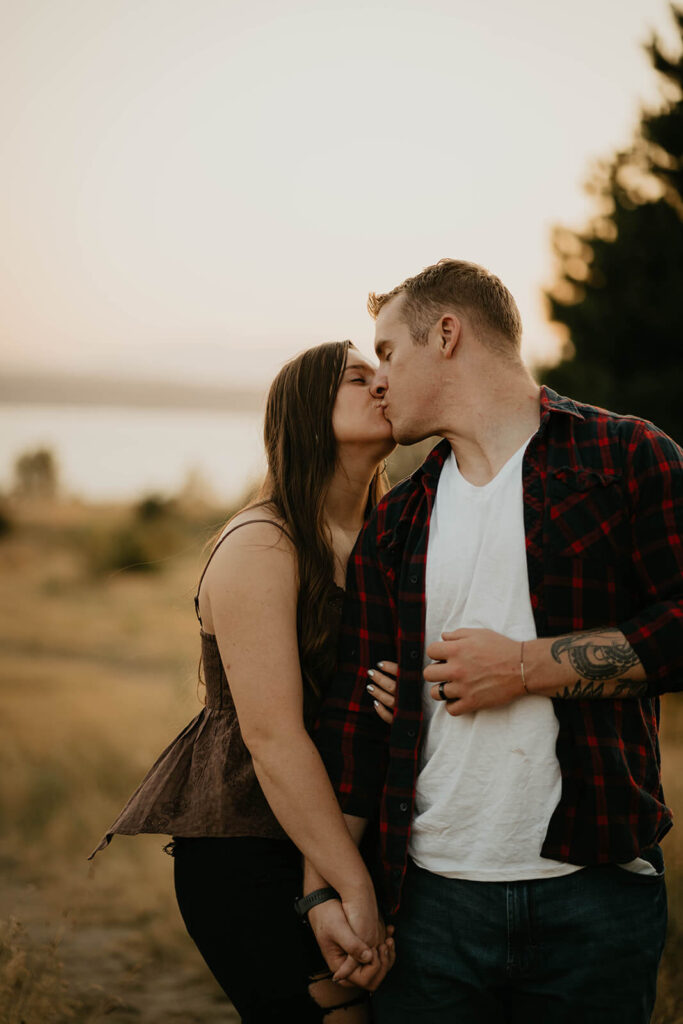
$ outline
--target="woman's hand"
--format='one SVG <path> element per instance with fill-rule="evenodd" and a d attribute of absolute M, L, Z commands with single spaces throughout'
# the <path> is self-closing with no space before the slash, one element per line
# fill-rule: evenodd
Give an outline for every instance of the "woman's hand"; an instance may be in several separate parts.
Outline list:
<path fill-rule="evenodd" d="M 375 709 L 380 718 L 388 724 L 392 723 L 395 706 L 396 680 L 398 668 L 397 662 L 381 661 L 376 668 L 368 670 L 369 681 L 366 688 L 373 698 Z"/>

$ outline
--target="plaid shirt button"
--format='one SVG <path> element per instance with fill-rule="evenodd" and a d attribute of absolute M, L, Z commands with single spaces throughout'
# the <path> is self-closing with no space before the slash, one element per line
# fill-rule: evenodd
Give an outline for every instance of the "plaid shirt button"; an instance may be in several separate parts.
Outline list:
<path fill-rule="evenodd" d="M 419 651 L 417 648 L 413 648 L 415 649 L 411 650 L 410 655 L 411 659 L 417 659 L 419 656 Z"/>
<path fill-rule="evenodd" d="M 405 813 L 408 809 L 408 805 L 405 801 L 400 803 L 400 810 Z"/>

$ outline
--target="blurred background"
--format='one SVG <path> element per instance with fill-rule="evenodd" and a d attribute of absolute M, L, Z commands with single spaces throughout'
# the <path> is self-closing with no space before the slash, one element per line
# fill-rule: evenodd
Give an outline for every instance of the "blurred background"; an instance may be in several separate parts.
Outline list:
<path fill-rule="evenodd" d="M 163 837 L 119 838 L 89 866 L 85 859 L 158 753 L 201 707 L 197 686 L 198 634 L 191 600 L 208 541 L 263 473 L 261 420 L 266 386 L 288 356 L 319 341 L 350 338 L 370 356 L 373 325 L 365 311 L 367 292 L 386 290 L 443 255 L 480 262 L 499 275 L 516 296 L 525 322 L 524 353 L 539 379 L 575 398 L 651 419 L 683 443 L 683 365 L 679 354 L 683 288 L 683 14 L 661 0 L 579 0 L 561 6 L 536 0 L 345 2 L 202 0 L 0 0 L 0 1023 L 236 1020 L 180 924 Z M 683 1022 L 683 988 L 677 973 L 683 951 L 683 840 L 674 832 L 665 839 L 671 918 L 656 1024 Z M 662 700 L 665 794 L 677 814 L 683 812 L 683 702 L 673 693 Z M 428 446 L 399 450 L 390 467 L 394 481 L 413 468 Z"/>

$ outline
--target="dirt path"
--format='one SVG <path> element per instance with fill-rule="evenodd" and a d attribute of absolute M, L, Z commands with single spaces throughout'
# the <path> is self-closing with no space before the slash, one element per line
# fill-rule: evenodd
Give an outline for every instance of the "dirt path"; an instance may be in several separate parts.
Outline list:
<path fill-rule="evenodd" d="M 134 1020 L 150 1024 L 237 1024 L 239 1018 L 193 948 L 183 951 L 183 957 L 152 954 L 145 950 L 146 938 L 133 925 L 85 923 L 79 910 L 55 915 L 53 901 L 35 884 L 24 884 L 17 887 L 0 887 L 0 920 L 14 922 L 8 927 L 14 958 L 14 975 L 21 983 L 23 967 L 25 983 L 15 986 L 14 992 L 5 989 L 0 1010 L 0 1021 L 7 1024 L 62 1023 L 92 1024 L 105 1021 L 111 1024 L 130 1024 Z"/>

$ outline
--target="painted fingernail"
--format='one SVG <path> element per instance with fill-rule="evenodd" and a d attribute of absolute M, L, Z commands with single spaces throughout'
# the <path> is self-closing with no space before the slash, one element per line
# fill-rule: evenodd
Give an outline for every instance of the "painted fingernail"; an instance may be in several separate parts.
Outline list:
<path fill-rule="evenodd" d="M 373 669 L 368 669 L 367 672 L 368 676 L 373 677 L 374 677 L 375 673 Z"/>
<path fill-rule="evenodd" d="M 372 684 L 368 684 L 366 687 L 367 691 L 371 693 L 373 693 L 375 688 L 374 687 Z"/>
<path fill-rule="evenodd" d="M 379 702 L 378 700 L 374 700 L 374 704 L 375 708 L 378 708 L 379 706 Z"/>
<path fill-rule="evenodd" d="M 384 663 L 383 661 L 379 661 L 377 664 L 377 666 L 381 669 L 385 668 L 384 667 Z"/>

